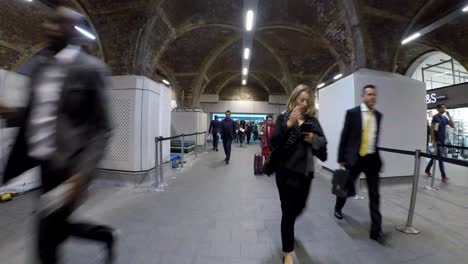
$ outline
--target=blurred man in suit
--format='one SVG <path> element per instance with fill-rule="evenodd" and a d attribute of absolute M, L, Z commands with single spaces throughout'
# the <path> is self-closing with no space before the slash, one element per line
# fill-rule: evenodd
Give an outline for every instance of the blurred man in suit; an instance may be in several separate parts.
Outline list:
<path fill-rule="evenodd" d="M 228 164 L 229 164 L 231 153 L 231 149 L 232 141 L 235 140 L 237 127 L 235 121 L 231 119 L 231 113 L 228 109 L 225 113 L 226 117 L 225 119 L 221 121 L 221 137 L 223 142 L 223 146 L 226 157 L 224 161 Z"/>
<path fill-rule="evenodd" d="M 107 263 L 114 263 L 114 251 L 115 233 L 112 228 L 101 225 L 69 222 L 69 217 L 79 205 L 102 157 L 111 132 L 106 91 L 108 71 L 106 65 L 97 59 L 83 52 L 79 45 L 80 34 L 74 29 L 75 25 L 82 26 L 85 20 L 82 15 L 68 8 L 58 6 L 43 25 L 45 34 L 49 41 L 47 49 L 49 55 L 46 61 L 36 67 L 31 76 L 29 102 L 26 108 L 10 108 L 0 102 L 0 115 L 6 119 L 8 127 L 20 127 L 17 137 L 4 173 L 3 184 L 33 167 L 41 166 L 42 193 L 39 203 L 38 213 L 39 221 L 38 225 L 37 258 L 41 264 L 54 264 L 60 262 L 57 252 L 59 246 L 70 236 L 100 241 L 106 244 L 108 250 Z"/>
<path fill-rule="evenodd" d="M 375 85 L 365 85 L 362 90 L 362 104 L 347 111 L 344 125 L 341 136 L 338 159 L 340 166 L 345 168 L 350 172 L 351 180 L 348 185 L 349 188 L 354 188 L 355 181 L 357 180 L 361 172 L 365 174 L 368 187 L 370 203 L 369 201 L 371 224 L 370 238 L 382 244 L 386 242 L 381 228 L 382 220 L 380 209 L 379 174 L 382 164 L 378 149 L 378 145 L 381 125 L 382 115 L 375 107 L 377 95 L 377 91 Z M 343 219 L 342 210 L 346 202 L 346 198 L 337 197 L 335 208 L 335 217 L 339 219 Z"/>
<path fill-rule="evenodd" d="M 209 132 L 212 136 L 213 144 L 213 150 L 214 150 L 218 151 L 219 135 L 219 134 L 221 131 L 221 123 L 218 118 L 218 115 L 215 115 L 213 120 L 210 122 Z"/>

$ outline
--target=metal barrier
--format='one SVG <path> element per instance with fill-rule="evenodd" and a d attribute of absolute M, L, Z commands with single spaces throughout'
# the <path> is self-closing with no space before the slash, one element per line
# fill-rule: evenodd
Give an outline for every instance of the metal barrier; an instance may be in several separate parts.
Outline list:
<path fill-rule="evenodd" d="M 459 160 L 451 159 L 440 156 L 434 155 L 421 152 L 421 150 L 411 151 L 402 150 L 386 148 L 377 148 L 381 151 L 400 154 L 414 156 L 415 158 L 414 172 L 412 190 L 409 209 L 408 214 L 407 221 L 405 225 L 394 227 L 399 231 L 408 234 L 417 234 L 421 232 L 412 226 L 415 208 L 419 179 L 420 173 L 420 169 L 421 157 L 434 158 L 434 164 L 439 160 L 457 165 L 468 167 L 468 162 Z M 434 186 L 434 180 L 435 176 L 433 174 L 433 177 L 431 185 Z"/>
<path fill-rule="evenodd" d="M 198 135 L 206 134 L 206 131 L 202 132 L 198 132 L 189 134 L 183 134 L 166 138 L 162 137 L 155 137 L 155 170 L 153 182 L 153 191 L 160 192 L 164 191 L 164 190 L 168 185 L 164 182 L 163 159 L 163 147 L 162 145 L 164 141 L 181 138 L 181 167 L 183 167 L 185 162 L 185 137 L 191 136 L 195 136 L 195 149 L 194 147 L 195 158 L 197 158 Z M 204 144 L 203 151 L 206 151 L 206 140 L 204 140 Z"/>

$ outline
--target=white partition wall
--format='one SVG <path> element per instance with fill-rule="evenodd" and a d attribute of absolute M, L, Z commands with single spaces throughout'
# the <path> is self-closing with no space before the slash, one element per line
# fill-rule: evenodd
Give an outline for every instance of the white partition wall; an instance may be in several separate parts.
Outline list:
<path fill-rule="evenodd" d="M 197 132 L 202 132 L 207 130 L 207 114 L 202 112 L 194 112 L 192 111 L 182 112 L 172 111 L 172 117 L 171 132 L 172 136 L 183 134 L 191 134 Z M 206 139 L 206 135 L 198 135 L 198 145 L 203 145 Z M 186 139 L 195 141 L 195 137 L 191 137 Z"/>
<path fill-rule="evenodd" d="M 155 152 L 155 137 L 161 136 L 166 137 L 169 135 L 168 129 L 170 126 L 170 104 L 172 95 L 170 89 L 143 76 L 116 76 L 111 77 L 112 85 L 110 92 L 110 104 L 112 120 L 114 128 L 112 137 L 110 143 L 107 148 L 106 155 L 100 165 L 100 169 L 105 169 L 132 172 L 140 172 L 149 170 L 154 168 Z M 164 143 L 163 152 L 164 161 L 168 161 L 170 152 L 168 143 Z"/>
<path fill-rule="evenodd" d="M 367 84 L 374 84 L 377 88 L 378 99 L 376 108 L 384 114 L 380 142 L 380 147 L 408 150 L 425 149 L 426 137 L 426 117 L 425 87 L 423 83 L 398 74 L 362 69 L 353 74 L 319 90 L 319 97 L 320 113 L 319 118 L 329 142 L 329 160 L 322 165 L 332 170 L 337 168 L 337 151 L 345 113 L 347 109 L 359 105 L 361 101 L 360 95 L 363 86 Z M 414 158 L 397 154 L 382 153 L 384 164 L 382 176 L 388 177 L 412 175 L 414 168 Z"/>
<path fill-rule="evenodd" d="M 0 101 L 1 101 L 11 107 L 22 107 L 26 106 L 29 98 L 28 83 L 30 79 L 26 76 L 13 72 L 7 71 L 0 69 Z M 8 192 L 15 193 L 21 193 L 36 188 L 40 186 L 40 172 L 36 169 L 32 169 L 8 183 L 8 185 L 0 187 L 0 194 Z M 0 177 L 2 177 L 4 169 L 18 130 L 17 128 L 4 128 L 4 120 L 0 120 L 2 126 L 0 130 Z"/>
<path fill-rule="evenodd" d="M 338 147 L 340 136 L 343 126 L 345 115 L 345 111 L 355 106 L 354 74 L 346 77 L 326 87 L 319 90 L 319 103 L 320 107 L 319 114 L 319 120 L 326 136 L 328 143 L 328 160 L 324 162 L 324 166 L 330 169 L 335 169 L 337 166 Z"/>

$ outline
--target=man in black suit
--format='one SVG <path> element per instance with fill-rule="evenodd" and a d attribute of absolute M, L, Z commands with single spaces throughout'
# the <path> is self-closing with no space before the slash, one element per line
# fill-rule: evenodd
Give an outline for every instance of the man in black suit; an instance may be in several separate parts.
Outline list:
<path fill-rule="evenodd" d="M 221 137 L 223 142 L 223 146 L 225 153 L 226 157 L 225 160 L 226 164 L 229 164 L 231 152 L 231 146 L 232 142 L 235 138 L 236 131 L 237 127 L 235 122 L 231 118 L 231 113 L 228 109 L 225 113 L 226 117 L 225 119 L 221 121 Z"/>
<path fill-rule="evenodd" d="M 218 151 L 219 135 L 219 134 L 221 130 L 221 123 L 218 119 L 218 115 L 215 115 L 213 120 L 210 122 L 209 133 L 211 133 L 213 142 L 213 150 L 214 150 Z"/>
<path fill-rule="evenodd" d="M 382 164 L 378 149 L 378 145 L 382 118 L 382 114 L 375 109 L 377 93 L 375 85 L 365 85 L 362 90 L 362 104 L 347 111 L 343 130 L 342 131 L 338 159 L 340 166 L 346 168 L 350 173 L 351 179 L 347 186 L 354 189 L 354 184 L 361 172 L 365 173 L 369 191 L 371 224 L 370 238 L 384 244 L 385 240 L 381 229 L 382 219 L 380 211 L 379 174 Z M 337 197 L 335 208 L 335 217 L 339 219 L 343 219 L 342 210 L 346 202 L 346 198 Z"/>

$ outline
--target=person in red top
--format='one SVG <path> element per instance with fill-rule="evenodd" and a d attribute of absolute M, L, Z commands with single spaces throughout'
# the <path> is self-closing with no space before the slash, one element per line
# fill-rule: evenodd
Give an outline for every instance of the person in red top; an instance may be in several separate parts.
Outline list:
<path fill-rule="evenodd" d="M 265 125 L 263 126 L 261 134 L 262 134 L 262 154 L 266 160 L 270 152 L 271 148 L 271 140 L 273 133 L 274 127 L 275 127 L 273 123 L 273 117 L 269 114 L 266 119 Z"/>

